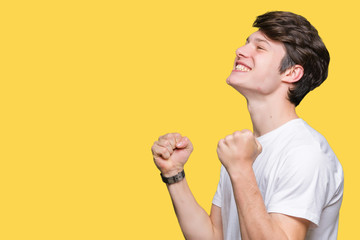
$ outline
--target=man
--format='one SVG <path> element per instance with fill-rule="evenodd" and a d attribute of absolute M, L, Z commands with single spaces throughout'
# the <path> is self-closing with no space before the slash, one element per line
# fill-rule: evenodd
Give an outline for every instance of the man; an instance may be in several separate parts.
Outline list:
<path fill-rule="evenodd" d="M 288 12 L 267 12 L 258 17 L 253 26 L 260 29 L 248 37 L 245 45 L 237 49 L 233 70 L 226 82 L 243 95 L 246 99 L 253 126 L 253 132 L 248 130 L 238 131 L 220 140 L 217 149 L 218 156 L 222 164 L 218 188 L 214 198 L 210 216 L 198 205 L 187 185 L 183 170 L 193 148 L 189 139 L 177 133 L 172 133 L 162 136 L 154 143 L 152 150 L 155 163 L 161 172 L 163 180 L 167 185 L 181 228 L 186 239 L 224 239 L 228 240 L 241 239 L 270 239 L 274 240 L 289 239 L 337 239 L 338 221 L 343 192 L 343 173 L 341 165 L 325 139 L 296 114 L 295 108 L 307 93 L 317 87 L 327 78 L 328 66 L 330 58 L 327 50 L 314 27 L 304 17 Z"/>

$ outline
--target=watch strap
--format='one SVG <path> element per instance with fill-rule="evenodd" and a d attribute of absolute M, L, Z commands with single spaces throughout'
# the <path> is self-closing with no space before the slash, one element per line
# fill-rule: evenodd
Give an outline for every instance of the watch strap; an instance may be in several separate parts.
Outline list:
<path fill-rule="evenodd" d="M 179 182 L 185 178 L 185 173 L 183 169 L 182 171 L 175 175 L 171 177 L 164 177 L 161 172 L 161 175 L 160 173 L 163 182 L 167 184 L 171 184 Z"/>

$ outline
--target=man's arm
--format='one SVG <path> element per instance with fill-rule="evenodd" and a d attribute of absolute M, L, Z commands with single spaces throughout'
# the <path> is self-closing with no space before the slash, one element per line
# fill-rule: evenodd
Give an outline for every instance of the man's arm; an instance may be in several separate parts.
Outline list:
<path fill-rule="evenodd" d="M 234 194 L 239 216 L 239 221 L 244 224 L 245 230 L 248 236 L 243 238 L 244 240 L 251 239 L 282 239 L 286 240 L 305 239 L 307 229 L 309 225 L 309 221 L 304 219 L 298 218 L 276 213 L 267 213 L 265 206 L 252 169 L 247 171 L 243 168 L 242 175 L 230 177 L 234 191 Z"/>
<path fill-rule="evenodd" d="M 187 240 L 202 240 L 223 239 L 222 230 L 221 209 L 214 205 L 212 207 L 210 217 L 206 212 L 196 201 L 187 183 L 186 179 L 184 179 L 179 182 L 172 184 L 167 184 L 167 187 L 170 194 L 176 215 L 183 233 Z M 159 169 L 164 177 L 171 177 L 182 171 L 193 149 L 191 142 L 186 138 L 177 133 L 172 133 L 160 137 L 159 140 L 154 143 L 152 150 L 155 164 Z"/>
<path fill-rule="evenodd" d="M 210 217 L 209 216 L 204 209 L 199 206 L 190 190 L 188 185 L 186 179 L 185 179 L 180 182 L 171 185 L 167 185 L 173 204 L 175 212 L 179 222 L 181 228 L 184 235 L 187 240 L 196 239 L 194 240 L 200 239 L 208 240 L 215 239 L 222 239 L 222 230 L 221 209 L 213 204 L 212 207 Z"/>
<path fill-rule="evenodd" d="M 238 212 L 241 232 L 243 240 L 254 239 L 258 240 L 263 239 L 273 239 L 282 240 L 305 239 L 306 233 L 310 222 L 304 219 L 292 217 L 281 214 L 267 213 L 252 167 L 254 161 L 261 151 L 261 146 L 254 136 L 251 131 L 245 130 L 241 132 L 236 132 L 219 141 L 217 152 L 220 160 L 227 170 L 229 174 L 232 184 Z"/>

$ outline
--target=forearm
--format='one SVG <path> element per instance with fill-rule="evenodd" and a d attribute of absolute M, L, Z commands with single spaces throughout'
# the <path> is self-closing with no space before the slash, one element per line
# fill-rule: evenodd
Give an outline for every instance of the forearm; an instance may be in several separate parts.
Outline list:
<path fill-rule="evenodd" d="M 260 191 L 258 187 L 254 173 L 252 170 L 244 171 L 240 174 L 231 177 L 231 180 L 238 212 L 240 225 L 243 239 L 248 240 L 257 239 L 255 240 L 270 239 L 276 239 L 280 240 L 284 239 L 288 239 L 285 233 L 271 217 L 269 213 L 267 213 Z"/>
<path fill-rule="evenodd" d="M 172 201 L 176 215 L 178 219 L 181 228 L 184 235 L 187 240 L 193 240 L 191 239 L 199 240 L 204 239 L 209 240 L 216 239 L 220 239 L 219 233 L 216 232 L 214 228 L 210 217 L 207 213 L 196 201 L 187 183 L 186 179 L 174 184 L 167 185 Z"/>

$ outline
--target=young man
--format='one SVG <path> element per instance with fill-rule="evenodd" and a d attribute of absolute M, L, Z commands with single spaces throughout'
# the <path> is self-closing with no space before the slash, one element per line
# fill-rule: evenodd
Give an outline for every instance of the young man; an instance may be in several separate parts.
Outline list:
<path fill-rule="evenodd" d="M 336 239 L 339 215 L 343 192 L 343 173 L 341 165 L 325 139 L 305 122 L 297 116 L 295 108 L 307 93 L 320 85 L 327 77 L 330 55 L 315 29 L 304 17 L 288 12 L 269 12 L 258 17 L 253 25 L 260 29 L 248 37 L 245 45 L 237 49 L 233 70 L 226 82 L 243 95 L 246 99 L 253 126 L 253 132 L 248 130 L 238 131 L 220 140 L 217 149 L 218 156 L 222 164 L 219 184 L 214 198 L 210 216 L 198 205 L 187 184 L 183 170 L 193 148 L 189 139 L 177 133 L 172 133 L 162 136 L 154 143 L 152 150 L 155 163 L 168 187 L 181 228 L 186 239 L 204 240 L 219 239 L 233 240 L 242 239 L 269 239 L 273 240 L 290 239 Z"/>

